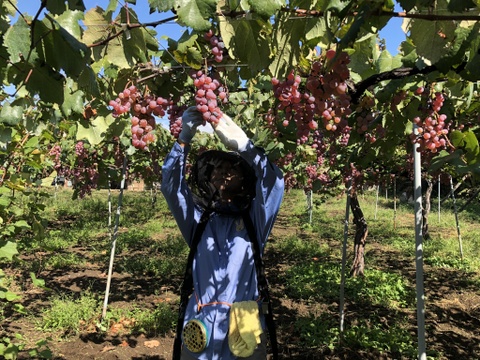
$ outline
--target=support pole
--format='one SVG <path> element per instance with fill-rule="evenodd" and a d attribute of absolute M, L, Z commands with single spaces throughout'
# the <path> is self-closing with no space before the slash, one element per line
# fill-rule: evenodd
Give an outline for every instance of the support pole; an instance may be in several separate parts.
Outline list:
<path fill-rule="evenodd" d="M 122 171 L 122 177 L 119 196 L 118 201 L 116 214 L 115 219 L 114 232 L 113 230 L 110 258 L 109 266 L 105 296 L 102 314 L 102 320 L 105 320 L 106 316 L 110 288 L 112 275 L 113 271 L 113 265 L 114 261 L 116 244 L 120 214 L 123 198 L 123 193 L 125 185 L 126 173 L 127 161 L 127 157 L 125 154 L 124 161 Z"/>
<path fill-rule="evenodd" d="M 425 306 L 424 285 L 423 262 L 423 245 L 422 222 L 422 200 L 421 177 L 421 156 L 419 151 L 417 151 L 419 144 L 415 142 L 413 151 L 414 161 L 414 189 L 415 203 L 414 207 L 415 213 L 415 231 L 416 249 L 415 253 L 416 273 L 417 314 L 417 326 L 418 348 L 418 360 L 426 360 L 425 320 Z M 414 127 L 415 134 L 418 134 L 417 127 Z"/>

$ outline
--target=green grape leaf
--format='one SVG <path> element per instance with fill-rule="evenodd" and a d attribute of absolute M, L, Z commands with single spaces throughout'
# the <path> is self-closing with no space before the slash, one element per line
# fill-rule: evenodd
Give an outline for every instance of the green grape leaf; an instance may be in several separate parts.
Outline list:
<path fill-rule="evenodd" d="M 203 64 L 203 58 L 201 52 L 194 46 L 199 36 L 195 34 L 191 35 L 186 30 L 176 44 L 176 50 L 172 50 L 176 60 L 181 63 L 185 63 L 195 69 L 199 69 Z"/>
<path fill-rule="evenodd" d="M 36 27 L 35 38 L 36 48 L 40 58 L 50 66 L 58 71 L 63 70 L 68 76 L 77 77 L 87 65 L 90 61 L 90 49 L 83 43 L 70 33 L 58 22 L 54 19 L 47 16 L 42 22 L 38 23 Z M 73 22 L 79 21 L 81 13 L 68 11 L 62 18 L 64 22 L 69 24 Z M 80 34 L 78 29 L 78 36 L 80 39 Z M 62 57 L 57 55 L 62 53 Z"/>
<path fill-rule="evenodd" d="M 82 72 L 77 80 L 78 88 L 95 97 L 100 97 L 100 91 L 95 73 L 91 67 L 86 67 Z"/>
<path fill-rule="evenodd" d="M 16 243 L 9 241 L 7 241 L 6 244 L 2 245 L 0 248 L 0 258 L 6 258 L 10 260 L 12 260 L 13 256 L 17 255 L 18 254 L 17 247 Z"/>
<path fill-rule="evenodd" d="M 260 19 L 248 21 L 239 21 L 232 18 L 230 21 L 222 20 L 220 23 L 221 36 L 229 51 L 230 56 L 235 59 L 239 59 L 242 64 L 248 64 L 248 69 L 251 73 L 255 73 L 269 66 L 270 46 L 269 40 L 265 35 L 269 30 L 269 24 Z"/>
<path fill-rule="evenodd" d="M 105 17 L 105 13 L 100 7 L 96 7 L 86 12 L 84 16 L 84 23 L 86 27 L 82 39 L 84 43 L 88 44 L 94 44 L 108 37 L 112 28 L 110 25 L 111 20 Z"/>
<path fill-rule="evenodd" d="M 61 109 L 63 113 L 66 117 L 70 117 L 74 113 L 79 114 L 83 112 L 84 108 L 84 93 L 76 88 L 76 84 L 72 79 L 68 78 L 66 81 L 66 84 L 64 94 L 64 101 L 61 105 Z"/>
<path fill-rule="evenodd" d="M 460 12 L 467 11 L 470 9 L 474 8 L 478 3 L 476 5 L 474 1 L 470 0 L 450 0 L 448 3 L 448 10 L 452 12 Z"/>
<path fill-rule="evenodd" d="M 25 21 L 17 21 L 13 26 L 8 29 L 4 35 L 3 41 L 6 48 L 10 56 L 10 62 L 15 63 L 20 62 L 22 58 L 26 58 L 30 51 L 30 28 Z M 31 56 L 37 54 L 33 52 L 29 59 L 31 61 L 35 60 L 36 56 Z"/>
<path fill-rule="evenodd" d="M 400 68 L 402 64 L 401 58 L 397 56 L 393 57 L 387 50 L 381 52 L 380 56 L 377 60 L 376 65 L 378 74 L 379 73 L 389 71 L 396 68 Z"/>
<path fill-rule="evenodd" d="M 23 149 L 24 153 L 30 153 L 35 150 L 38 149 L 39 139 L 37 136 L 32 136 L 34 137 L 30 137 L 28 141 L 24 144 Z"/>
<path fill-rule="evenodd" d="M 106 117 L 101 116 L 97 116 L 92 122 L 91 120 L 90 126 L 86 126 L 81 122 L 78 123 L 77 135 L 76 136 L 77 140 L 88 140 L 89 144 L 93 146 L 98 144 L 102 142 L 106 133 L 108 129 L 112 124 L 115 120 L 111 115 Z"/>
<path fill-rule="evenodd" d="M 475 163 L 479 159 L 477 159 L 480 153 L 480 148 L 478 140 L 474 132 L 469 130 L 464 132 L 456 131 L 452 131 L 450 138 L 453 145 L 457 148 L 463 149 L 465 151 L 465 155 L 468 164 Z"/>
<path fill-rule="evenodd" d="M 19 106 L 12 106 L 8 103 L 5 102 L 0 112 L 0 122 L 13 126 L 17 125 L 23 118 L 23 107 Z"/>
<path fill-rule="evenodd" d="M 43 101 L 53 103 L 61 104 L 64 100 L 63 94 L 64 86 L 64 77 L 47 66 L 41 66 L 33 69 L 26 85 L 27 90 L 34 94 L 38 94 Z"/>
<path fill-rule="evenodd" d="M 457 25 L 452 21 L 426 21 L 414 20 L 410 22 L 410 37 L 413 43 L 416 47 L 417 55 L 427 60 L 431 63 L 434 64 L 444 56 L 451 45 L 451 41 L 455 38 L 455 30 Z"/>
<path fill-rule="evenodd" d="M 161 12 L 166 12 L 170 10 L 174 7 L 175 0 L 149 0 L 150 12 L 156 11 Z"/>
<path fill-rule="evenodd" d="M 62 14 L 55 18 L 55 20 L 69 35 L 73 36 L 76 40 L 81 40 L 82 32 L 82 28 L 80 24 L 84 17 L 83 11 L 66 11 L 62 13 Z"/>
<path fill-rule="evenodd" d="M 256 13 L 263 17 L 268 18 L 274 14 L 278 10 L 282 7 L 286 5 L 285 0 L 264 0 L 260 1 L 256 0 L 248 0 L 248 2 L 252 10 Z"/>
<path fill-rule="evenodd" d="M 407 12 L 411 10 L 416 6 L 417 0 L 397 0 L 398 4 Z"/>
<path fill-rule="evenodd" d="M 271 62 L 270 69 L 272 76 L 276 77 L 280 79 L 286 77 L 287 73 L 298 64 L 300 53 L 300 48 L 298 44 L 300 43 L 301 37 L 305 32 L 305 23 L 301 21 L 292 20 L 288 14 L 280 14 L 279 18 L 277 22 L 278 27 L 274 34 L 273 43 L 275 51 L 273 61 Z"/>
<path fill-rule="evenodd" d="M 6 147 L 8 143 L 10 143 L 12 139 L 12 135 L 13 131 L 12 128 L 8 127 L 6 127 L 2 124 L 0 122 L 0 146 L 2 147 Z M 3 120 L 3 117 L 0 116 Z"/>
<path fill-rule="evenodd" d="M 175 0 L 175 7 L 178 17 L 178 21 L 186 26 L 198 31 L 203 31 L 207 30 L 211 28 L 211 24 L 209 20 L 209 15 L 215 13 L 217 0 Z"/>

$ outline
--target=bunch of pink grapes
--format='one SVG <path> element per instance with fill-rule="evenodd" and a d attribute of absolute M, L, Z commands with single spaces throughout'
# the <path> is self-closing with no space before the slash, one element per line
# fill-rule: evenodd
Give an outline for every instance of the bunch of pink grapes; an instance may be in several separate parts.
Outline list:
<path fill-rule="evenodd" d="M 217 79 L 213 79 L 201 71 L 196 71 L 192 76 L 196 90 L 195 99 L 197 109 L 202 113 L 203 119 L 207 122 L 217 124 L 221 117 L 222 117 L 223 113 L 219 107 L 219 103 L 226 103 L 228 99 L 227 93 L 225 88 Z"/>
<path fill-rule="evenodd" d="M 164 117 L 169 102 L 166 99 L 149 94 L 145 95 L 141 94 L 135 85 L 132 85 L 120 92 L 115 100 L 111 100 L 109 104 L 113 109 L 113 115 L 118 116 L 125 113 L 130 113 L 131 121 L 132 145 L 136 148 L 143 150 L 148 148 L 148 145 L 155 141 L 155 136 L 153 132 L 156 125 L 155 117 Z"/>
<path fill-rule="evenodd" d="M 449 124 L 446 123 L 447 115 L 440 113 L 444 103 L 444 95 L 440 92 L 436 92 L 432 98 L 428 97 L 426 110 L 424 116 L 417 116 L 412 120 L 417 127 L 417 135 L 413 134 L 411 136 L 412 142 L 419 144 L 418 151 L 428 151 L 435 153 L 440 149 L 447 147 L 447 135 L 449 132 Z M 423 87 L 418 87 L 415 92 L 417 95 L 421 95 L 425 92 Z"/>

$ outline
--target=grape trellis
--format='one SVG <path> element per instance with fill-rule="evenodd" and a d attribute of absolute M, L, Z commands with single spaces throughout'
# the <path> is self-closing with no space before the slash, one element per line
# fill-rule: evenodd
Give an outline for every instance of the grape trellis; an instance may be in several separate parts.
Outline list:
<path fill-rule="evenodd" d="M 159 164 L 180 131 L 182 111 L 194 104 L 204 115 L 205 122 L 216 122 L 222 113 L 229 114 L 283 170 L 287 186 L 303 188 L 307 192 L 344 192 L 347 184 L 351 184 L 352 197 L 365 186 L 377 185 L 394 175 L 407 175 L 413 180 L 415 147 L 421 154 L 421 171 L 435 177 L 440 171 L 458 178 L 469 174 L 472 185 L 476 186 L 480 153 L 478 141 L 479 119 L 480 4 L 472 0 L 440 0 L 433 2 L 402 0 L 396 2 L 403 11 L 395 12 L 393 1 L 377 0 L 344 1 L 224 0 L 149 0 L 151 22 L 139 23 L 136 10 L 147 2 L 109 0 L 107 6 L 86 9 L 83 1 L 40 1 L 34 14 L 22 13 L 20 5 L 24 0 L 5 0 L 0 3 L 1 18 L 0 75 L 3 79 L 0 94 L 1 192 L 0 257 L 11 260 L 17 253 L 16 236 L 27 229 L 42 233 L 37 202 L 32 201 L 30 213 L 13 212 L 16 191 L 31 195 L 39 181 L 53 172 L 73 177 L 76 196 L 87 196 L 92 190 L 111 181 L 120 182 L 123 160 L 128 156 L 126 179 L 140 177 L 153 184 L 161 176 Z M 405 37 L 396 55 L 390 53 L 377 32 L 394 18 L 402 18 Z M 169 38 L 162 33 L 164 24 L 174 21 L 185 29 L 179 38 Z M 198 146 L 215 145 L 216 141 L 207 134 Z M 169 120 L 169 130 L 158 124 L 161 118 Z M 163 35 L 167 45 L 160 46 L 158 38 Z"/>

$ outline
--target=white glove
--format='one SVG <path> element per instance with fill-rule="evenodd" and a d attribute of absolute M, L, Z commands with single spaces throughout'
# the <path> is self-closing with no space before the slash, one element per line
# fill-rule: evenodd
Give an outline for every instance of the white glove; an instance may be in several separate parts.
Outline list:
<path fill-rule="evenodd" d="M 231 150 L 236 151 L 244 151 L 249 141 L 249 139 L 243 130 L 236 124 L 233 121 L 227 114 L 223 114 L 218 123 L 214 127 L 217 134 L 224 145 Z"/>

